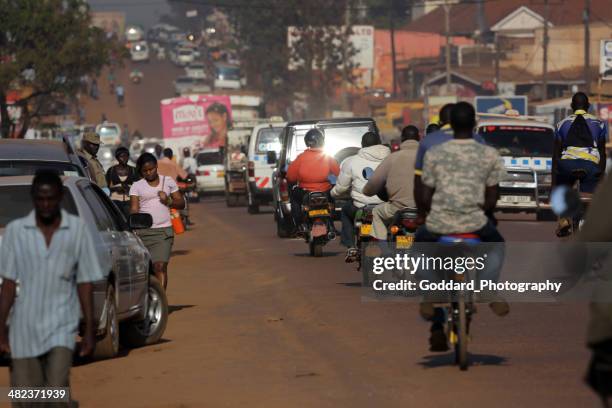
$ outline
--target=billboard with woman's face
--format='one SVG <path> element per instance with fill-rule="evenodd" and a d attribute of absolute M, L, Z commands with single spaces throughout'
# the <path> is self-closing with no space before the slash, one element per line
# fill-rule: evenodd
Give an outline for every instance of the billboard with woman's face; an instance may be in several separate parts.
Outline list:
<path fill-rule="evenodd" d="M 181 149 L 188 146 L 191 150 L 216 149 L 224 146 L 226 135 L 231 123 L 231 105 L 229 96 L 223 95 L 192 95 L 188 96 L 166 99 L 161 101 L 161 113 L 165 145 L 174 149 Z"/>

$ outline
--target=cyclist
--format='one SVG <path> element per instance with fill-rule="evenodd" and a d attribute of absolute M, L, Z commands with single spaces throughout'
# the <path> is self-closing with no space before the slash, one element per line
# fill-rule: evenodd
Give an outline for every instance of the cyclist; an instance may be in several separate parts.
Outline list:
<path fill-rule="evenodd" d="M 381 241 L 387 241 L 387 224 L 398 211 L 405 208 L 414 208 L 415 204 L 412 192 L 413 188 L 410 182 L 413 178 L 415 158 L 419 144 L 419 133 L 417 128 L 413 126 L 408 126 L 402 130 L 400 150 L 390 155 L 380 164 L 363 189 L 363 194 L 367 196 L 382 195 L 387 197 L 388 201 L 380 204 L 373 210 L 372 237 Z"/>
<path fill-rule="evenodd" d="M 501 242 L 505 241 L 491 220 L 485 213 L 494 209 L 498 198 L 498 184 L 505 178 L 505 169 L 499 154 L 495 149 L 473 140 L 473 130 L 476 124 L 475 110 L 472 105 L 461 101 L 451 109 L 450 119 L 454 136 L 452 140 L 433 147 L 425 157 L 421 174 L 422 186 L 422 195 L 419 200 L 427 214 L 426 223 L 417 230 L 415 240 L 419 242 L 437 242 L 441 235 L 451 234 L 476 233 L 483 242 Z M 448 347 L 441 314 L 435 310 L 431 302 L 422 302 L 420 311 L 423 317 L 432 321 L 430 343 L 431 351 L 446 351 Z M 496 280 L 503 257 L 503 251 L 489 254 L 486 268 L 478 278 Z M 489 304 L 496 315 L 502 316 L 510 312 L 506 301 L 498 300 Z"/>
<path fill-rule="evenodd" d="M 589 100 L 586 94 L 579 92 L 573 96 L 571 106 L 574 113 L 561 121 L 556 127 L 552 166 L 552 174 L 554 175 L 553 186 L 562 185 L 572 186 L 580 178 L 580 190 L 584 193 L 593 193 L 598 183 L 605 173 L 606 159 L 606 150 L 605 146 L 608 135 L 608 131 L 606 123 L 587 113 L 590 106 Z M 557 232 L 557 236 L 564 236 L 568 234 L 572 222 L 566 218 L 560 218 Z M 581 177 L 573 174 L 577 171 L 583 171 L 585 175 Z"/>
<path fill-rule="evenodd" d="M 291 211 L 294 222 L 300 234 L 304 233 L 302 206 L 304 195 L 309 192 L 319 191 L 320 192 L 329 192 L 332 186 L 329 180 L 330 173 L 337 177 L 340 169 L 336 160 L 332 157 L 325 154 L 323 150 L 324 142 L 324 135 L 316 128 L 308 131 L 304 137 L 304 141 L 307 149 L 299 155 L 289 166 L 287 170 L 286 179 L 289 184 L 297 184 L 291 191 Z"/>
<path fill-rule="evenodd" d="M 354 230 L 354 220 L 357 210 L 366 206 L 380 204 L 382 201 L 377 197 L 369 197 L 364 195 L 362 191 L 367 182 L 364 176 L 364 169 L 369 168 L 374 171 L 383 160 L 390 154 L 390 150 L 387 146 L 383 145 L 379 134 L 372 132 L 366 132 L 362 137 L 361 143 L 362 147 L 356 155 L 348 158 L 343 161 L 337 183 L 331 191 L 331 195 L 334 199 L 350 191 L 352 201 L 349 201 L 343 206 L 341 216 L 342 225 L 341 236 L 341 244 L 347 248 L 345 262 L 353 262 L 358 253 L 355 247 Z"/>

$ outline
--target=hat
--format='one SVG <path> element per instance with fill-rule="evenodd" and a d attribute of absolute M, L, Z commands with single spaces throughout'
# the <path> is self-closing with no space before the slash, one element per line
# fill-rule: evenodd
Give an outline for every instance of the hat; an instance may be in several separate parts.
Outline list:
<path fill-rule="evenodd" d="M 102 144 L 100 140 L 100 136 L 97 133 L 89 131 L 91 132 L 85 132 L 82 138 L 82 142 L 83 141 L 98 145 Z"/>

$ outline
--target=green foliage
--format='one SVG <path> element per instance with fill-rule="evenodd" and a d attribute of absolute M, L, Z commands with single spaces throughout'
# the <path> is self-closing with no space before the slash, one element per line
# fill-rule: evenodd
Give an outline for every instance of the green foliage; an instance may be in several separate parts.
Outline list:
<path fill-rule="evenodd" d="M 99 74 L 102 68 L 110 62 L 112 55 L 116 59 L 121 59 L 125 54 L 125 49 L 119 44 L 108 39 L 101 30 L 90 25 L 89 9 L 85 0 L 0 0 L 0 26 L 2 30 L 0 34 L 0 117 L 2 123 L 2 137 L 8 137 L 9 123 L 6 113 L 6 95 L 12 88 L 29 91 L 16 104 L 22 108 L 22 117 L 25 127 L 36 113 L 36 105 L 54 99 L 68 99 L 75 96 L 81 86 L 80 78 L 85 75 Z"/>

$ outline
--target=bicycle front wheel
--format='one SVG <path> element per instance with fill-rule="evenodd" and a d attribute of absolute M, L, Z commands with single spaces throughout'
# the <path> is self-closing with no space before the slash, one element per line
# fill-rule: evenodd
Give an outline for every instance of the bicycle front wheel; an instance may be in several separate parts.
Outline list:
<path fill-rule="evenodd" d="M 455 354 L 456 362 L 461 370 L 463 371 L 467 370 L 468 366 L 467 344 L 468 342 L 467 322 L 466 305 L 464 297 L 460 297 L 458 300 L 458 321 L 455 322 L 456 327 L 455 328 L 457 337 L 457 341 L 455 345 Z"/>

